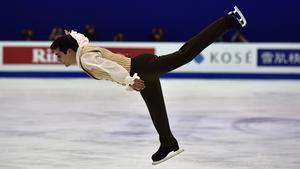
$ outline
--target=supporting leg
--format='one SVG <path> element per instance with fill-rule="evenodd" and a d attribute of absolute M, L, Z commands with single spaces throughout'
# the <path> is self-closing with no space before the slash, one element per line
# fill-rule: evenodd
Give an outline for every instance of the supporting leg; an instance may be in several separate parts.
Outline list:
<path fill-rule="evenodd" d="M 166 146 L 168 145 L 175 140 L 175 139 L 170 129 L 167 113 L 164 100 L 158 75 L 141 75 L 141 79 L 145 80 L 145 84 L 146 88 L 140 92 L 146 104 L 150 114 L 153 123 L 159 135 L 160 142 L 162 146 Z"/>

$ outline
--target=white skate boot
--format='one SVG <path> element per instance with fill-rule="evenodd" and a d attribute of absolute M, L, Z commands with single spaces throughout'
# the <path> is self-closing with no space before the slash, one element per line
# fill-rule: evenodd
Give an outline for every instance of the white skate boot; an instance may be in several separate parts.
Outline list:
<path fill-rule="evenodd" d="M 234 11 L 231 11 L 227 14 L 230 15 L 234 15 L 242 27 L 245 27 L 247 23 L 247 22 L 244 16 L 237 6 L 235 6 L 234 9 Z"/>

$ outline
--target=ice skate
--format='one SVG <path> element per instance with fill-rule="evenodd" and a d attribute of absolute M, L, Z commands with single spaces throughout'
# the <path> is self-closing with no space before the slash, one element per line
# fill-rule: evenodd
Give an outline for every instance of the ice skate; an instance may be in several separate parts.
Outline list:
<path fill-rule="evenodd" d="M 159 164 L 168 160 L 176 156 L 184 151 L 184 149 L 180 149 L 178 150 L 174 152 L 173 152 L 163 159 L 158 161 L 155 161 L 151 164 L 155 165 Z"/>
<path fill-rule="evenodd" d="M 247 22 L 244 16 L 237 6 L 235 6 L 234 9 L 234 11 L 231 11 L 227 14 L 230 15 L 234 15 L 235 17 L 238 21 L 242 27 L 245 27 L 247 23 Z"/>
<path fill-rule="evenodd" d="M 151 164 L 156 165 L 163 162 L 168 160 L 176 156 L 184 151 L 183 149 L 179 149 L 179 147 L 177 141 L 176 142 L 171 145 L 172 146 L 166 147 L 160 146 L 160 147 L 157 152 L 153 154 L 152 158 L 153 162 L 153 163 Z"/>

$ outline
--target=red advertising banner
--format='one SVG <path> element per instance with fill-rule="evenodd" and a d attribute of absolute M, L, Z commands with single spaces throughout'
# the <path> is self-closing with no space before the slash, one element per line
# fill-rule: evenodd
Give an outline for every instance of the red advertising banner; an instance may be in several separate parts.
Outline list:
<path fill-rule="evenodd" d="M 57 58 L 51 51 L 48 47 L 30 47 L 10 46 L 8 47 L 4 46 L 3 49 L 3 64 L 60 64 L 57 60 Z M 148 54 L 154 54 L 156 49 L 152 48 L 140 48 L 127 47 L 123 48 L 105 48 L 115 53 L 119 53 L 132 58 L 138 55 L 147 53 Z"/>
<path fill-rule="evenodd" d="M 5 47 L 4 45 L 3 50 L 3 64 L 58 64 L 56 56 L 52 53 L 50 49 L 46 47 Z"/>

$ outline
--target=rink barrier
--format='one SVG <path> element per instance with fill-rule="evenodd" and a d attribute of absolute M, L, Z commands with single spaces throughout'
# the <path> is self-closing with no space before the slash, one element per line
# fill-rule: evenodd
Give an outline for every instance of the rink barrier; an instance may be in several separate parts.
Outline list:
<path fill-rule="evenodd" d="M 171 72 L 160 76 L 163 78 L 184 78 L 223 79 L 300 79 L 300 43 L 214 43 L 207 48 L 197 56 L 189 63 Z M 56 57 L 49 48 L 50 42 L 0 42 L 0 77 L 9 78 L 84 78 L 89 77 L 77 66 L 72 66 L 67 68 L 58 62 Z M 116 53 L 120 53 L 126 56 L 131 57 L 146 53 L 155 54 L 159 56 L 175 52 L 184 44 L 182 43 L 140 43 L 128 42 L 126 43 L 102 42 L 100 43 L 93 43 L 93 45 L 104 47 Z"/>
<path fill-rule="evenodd" d="M 192 73 L 169 73 L 161 75 L 161 78 L 167 78 L 188 79 L 258 79 L 265 80 L 280 79 L 284 80 L 285 79 L 291 79 L 289 80 L 296 79 L 300 79 L 300 74 L 273 74 L 275 73 L 270 74 L 262 73 L 264 74 L 244 73 Z M 0 72 L 0 77 L 5 78 L 90 78 L 88 75 L 82 72 Z"/>

